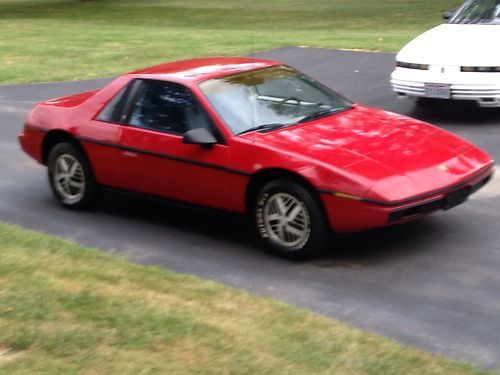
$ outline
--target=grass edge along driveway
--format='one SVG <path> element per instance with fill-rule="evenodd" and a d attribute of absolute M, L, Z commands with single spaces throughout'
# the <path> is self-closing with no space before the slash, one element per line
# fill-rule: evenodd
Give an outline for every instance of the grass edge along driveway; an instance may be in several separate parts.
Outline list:
<path fill-rule="evenodd" d="M 0 374 L 42 373 L 47 374 L 74 373 L 130 374 L 143 373 L 189 373 L 218 374 L 222 373 L 353 374 L 481 374 L 479 369 L 404 346 L 374 334 L 365 332 L 316 314 L 208 281 L 155 267 L 133 264 L 124 259 L 43 234 L 0 223 Z"/>
<path fill-rule="evenodd" d="M 429 28 L 443 22 L 442 11 L 458 6 L 461 0 L 372 0 L 360 2 L 356 0 L 273 0 L 254 0 L 250 2 L 227 0 L 103 0 L 84 1 L 72 0 L 0 0 L 0 84 L 84 79 L 113 76 L 141 67 L 184 58 L 221 55 L 246 55 L 254 52 L 292 45 L 394 52 L 415 36 Z"/>

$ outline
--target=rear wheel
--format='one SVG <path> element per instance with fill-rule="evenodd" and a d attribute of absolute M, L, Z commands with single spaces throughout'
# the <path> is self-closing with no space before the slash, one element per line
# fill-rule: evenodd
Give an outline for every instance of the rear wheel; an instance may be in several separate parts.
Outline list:
<path fill-rule="evenodd" d="M 89 207 L 96 202 L 98 195 L 98 187 L 91 169 L 89 162 L 81 150 L 71 143 L 59 143 L 53 147 L 49 154 L 48 161 L 48 171 L 49 183 L 56 198 L 64 207 L 76 209 L 84 209 Z"/>
<path fill-rule="evenodd" d="M 320 204 L 306 188 L 294 182 L 283 180 L 267 183 L 259 192 L 254 207 L 254 219 L 257 230 L 261 238 L 271 250 L 279 255 L 294 259 L 303 259 L 313 255 L 323 248 L 328 238 L 329 230 Z"/>

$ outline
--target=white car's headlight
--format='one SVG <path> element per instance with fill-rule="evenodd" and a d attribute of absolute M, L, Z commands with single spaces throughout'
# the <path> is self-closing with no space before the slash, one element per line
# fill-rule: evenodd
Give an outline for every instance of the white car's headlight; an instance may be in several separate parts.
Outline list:
<path fill-rule="evenodd" d="M 397 67 L 405 68 L 409 69 L 424 70 L 429 70 L 429 66 L 430 65 L 426 64 L 406 63 L 406 62 L 397 61 L 396 64 Z"/>
<path fill-rule="evenodd" d="M 500 67 L 476 67 L 462 66 L 461 69 L 462 72 L 500 72 Z"/>

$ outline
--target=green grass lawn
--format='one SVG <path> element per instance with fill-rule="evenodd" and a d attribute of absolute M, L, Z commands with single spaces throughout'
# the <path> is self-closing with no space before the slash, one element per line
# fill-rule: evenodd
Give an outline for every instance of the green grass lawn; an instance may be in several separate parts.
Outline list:
<path fill-rule="evenodd" d="M 0 223 L 0 374 L 162 374 L 185 373 L 208 374 L 399 374 L 480 374 L 479 370 L 413 349 L 407 348 L 374 334 L 366 333 L 335 321 L 264 298 L 258 297 L 207 281 L 157 268 L 132 264 L 122 259 L 51 237 Z"/>
<path fill-rule="evenodd" d="M 101 0 L 89 1 L 67 0 L 0 0 L 0 83 L 68 80 L 116 75 L 132 69 L 175 59 L 211 55 L 243 55 L 251 52 L 292 45 L 388 51 L 395 51 L 420 32 L 441 22 L 442 11 L 460 4 L 461 0 L 272 0 L 239 1 L 235 0 Z"/>

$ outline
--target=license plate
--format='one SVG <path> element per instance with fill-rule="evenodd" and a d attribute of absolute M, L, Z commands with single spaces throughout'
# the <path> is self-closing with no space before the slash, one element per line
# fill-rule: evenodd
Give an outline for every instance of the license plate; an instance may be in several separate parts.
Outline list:
<path fill-rule="evenodd" d="M 425 96 L 431 98 L 451 99 L 451 86 L 447 84 L 425 84 Z"/>
<path fill-rule="evenodd" d="M 444 209 L 447 210 L 454 207 L 459 205 L 465 202 L 470 194 L 471 194 L 471 189 L 470 187 L 466 187 L 450 193 L 446 196 L 445 200 Z"/>

